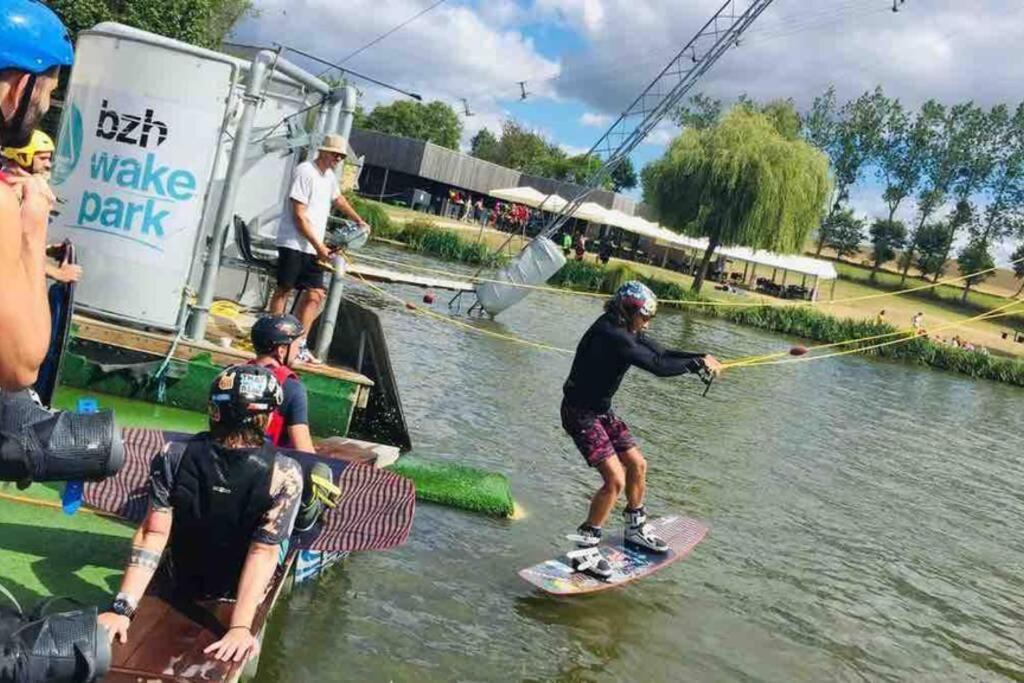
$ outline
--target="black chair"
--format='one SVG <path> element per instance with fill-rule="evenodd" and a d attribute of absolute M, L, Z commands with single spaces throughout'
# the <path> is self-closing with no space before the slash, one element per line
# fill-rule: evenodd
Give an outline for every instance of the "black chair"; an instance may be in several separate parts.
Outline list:
<path fill-rule="evenodd" d="M 270 259 L 257 256 L 254 252 L 252 246 L 252 238 L 248 226 L 239 215 L 235 215 L 233 222 L 235 233 L 235 244 L 243 260 L 250 266 L 265 269 L 274 270 L 276 267 L 276 262 Z"/>
<path fill-rule="evenodd" d="M 273 273 L 276 269 L 276 261 L 258 256 L 253 252 L 252 237 L 248 226 L 240 216 L 235 215 L 233 219 L 235 238 L 235 245 L 244 264 L 246 273 L 242 288 L 238 298 L 241 299 L 242 294 L 246 291 L 252 271 L 267 273 Z M 267 287 L 263 297 L 261 309 L 266 309 L 270 295 L 270 291 Z"/>

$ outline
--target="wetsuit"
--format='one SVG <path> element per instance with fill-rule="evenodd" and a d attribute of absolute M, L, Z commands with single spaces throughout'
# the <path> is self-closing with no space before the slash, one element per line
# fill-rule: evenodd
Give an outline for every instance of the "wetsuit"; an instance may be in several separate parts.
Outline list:
<path fill-rule="evenodd" d="M 636 366 L 663 378 L 696 372 L 703 366 L 703 354 L 667 350 L 642 333 L 635 334 L 616 324 L 612 316 L 605 313 L 590 327 L 579 343 L 570 374 L 563 387 L 564 396 L 561 409 L 562 426 L 573 439 L 589 465 L 595 466 L 613 454 L 620 453 L 636 446 L 627 425 L 611 411 L 611 400 L 630 366 Z"/>

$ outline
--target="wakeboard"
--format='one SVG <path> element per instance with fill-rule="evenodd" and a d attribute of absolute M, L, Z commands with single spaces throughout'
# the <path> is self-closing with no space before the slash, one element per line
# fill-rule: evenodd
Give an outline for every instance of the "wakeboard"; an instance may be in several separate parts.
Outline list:
<path fill-rule="evenodd" d="M 49 347 L 43 363 L 40 367 L 34 389 L 44 406 L 50 407 L 58 381 L 62 362 L 70 334 L 74 301 L 75 283 L 54 282 L 48 289 L 48 298 L 51 316 L 51 338 Z M 74 248 L 70 240 L 66 240 L 49 253 L 62 264 L 76 264 Z"/>
<path fill-rule="evenodd" d="M 695 519 L 674 515 L 659 518 L 650 522 L 654 534 L 665 540 L 669 547 L 667 553 L 654 553 L 624 543 L 621 534 L 617 534 L 616 540 L 600 544 L 599 550 L 612 567 L 612 576 L 606 581 L 573 569 L 571 560 L 565 556 L 538 564 L 521 570 L 519 576 L 543 591 L 552 595 L 569 596 L 597 592 L 617 587 L 656 572 L 683 558 L 702 541 L 708 531 L 708 527 Z"/>
<path fill-rule="evenodd" d="M 320 461 L 331 468 L 336 483 L 343 492 L 338 507 L 327 509 L 319 522 L 309 531 L 294 534 L 289 542 L 292 549 L 343 553 L 370 550 L 385 550 L 405 543 L 411 528 L 415 507 L 415 488 L 410 480 L 392 472 L 363 464 L 285 449 L 279 451 L 295 459 L 306 471 Z M 123 429 L 125 464 L 117 475 L 99 482 L 86 482 L 83 500 L 86 505 L 137 524 L 145 518 L 148 506 L 148 482 L 151 460 L 169 442 L 189 439 L 193 435 L 150 429 Z"/>

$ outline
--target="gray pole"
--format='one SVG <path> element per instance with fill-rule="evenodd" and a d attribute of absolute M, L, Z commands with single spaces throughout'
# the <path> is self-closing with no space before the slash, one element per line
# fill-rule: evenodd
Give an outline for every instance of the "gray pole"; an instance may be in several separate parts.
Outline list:
<path fill-rule="evenodd" d="M 328 295 L 316 342 L 315 353 L 317 358 L 326 361 L 327 356 L 336 326 L 344 285 L 342 268 L 344 268 L 340 257 L 335 260 L 335 271 L 332 276 Z M 357 92 L 353 86 L 344 86 L 341 102 L 341 116 L 337 131 L 347 142 L 350 136 L 357 102 Z"/>
<path fill-rule="evenodd" d="M 378 201 L 383 202 L 385 191 L 386 193 L 386 185 L 388 177 L 389 170 L 386 166 L 384 169 L 384 176 L 382 185 L 380 190 L 379 195 Z"/>
<path fill-rule="evenodd" d="M 212 303 L 222 256 L 224 238 L 231 222 L 251 135 L 254 118 L 262 97 L 262 93 L 268 73 L 268 66 L 276 60 L 277 55 L 273 52 L 265 50 L 258 53 L 253 60 L 249 73 L 245 93 L 242 98 L 243 104 L 242 111 L 235 135 L 221 198 L 217 208 L 206 261 L 197 297 L 197 301 L 187 327 L 187 338 L 196 341 L 204 339 L 209 309 Z"/>

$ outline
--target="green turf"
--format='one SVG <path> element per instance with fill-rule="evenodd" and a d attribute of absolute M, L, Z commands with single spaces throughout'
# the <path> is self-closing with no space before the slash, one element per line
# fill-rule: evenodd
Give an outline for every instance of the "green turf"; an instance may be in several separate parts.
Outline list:
<path fill-rule="evenodd" d="M 459 464 L 429 461 L 417 456 L 406 455 L 389 468 L 395 472 L 411 479 L 415 484 L 418 498 L 422 500 L 452 506 L 502 517 L 509 517 L 513 515 L 514 504 L 508 480 L 504 475 L 487 472 Z"/>
<path fill-rule="evenodd" d="M 60 386 L 57 391 L 54 400 L 54 406 L 65 410 L 75 410 L 78 399 L 84 397 L 96 398 L 101 408 L 114 410 L 117 424 L 123 427 L 141 427 L 158 428 L 162 430 L 194 433 L 205 430 L 209 425 L 206 415 L 177 408 L 113 396 L 65 386 Z"/>
<path fill-rule="evenodd" d="M 128 551 L 132 527 L 117 521 L 81 512 L 73 516 L 66 515 L 60 510 L 0 498 L 0 581 L 26 609 L 42 598 L 55 595 L 72 597 L 87 604 L 104 604 L 117 587 Z M 60 489 L 55 486 L 35 485 L 21 492 L 12 484 L 0 484 L 0 493 L 59 503 Z"/>
<path fill-rule="evenodd" d="M 418 499 L 499 516 L 510 516 L 512 512 L 512 499 L 508 482 L 504 476 L 456 464 L 424 460 L 414 456 L 405 456 L 391 469 L 413 480 L 416 485 Z M 205 429 L 207 425 L 206 416 L 172 407 L 158 405 L 61 386 L 56 394 L 55 403 L 60 408 L 74 409 L 79 397 L 89 396 L 97 398 L 101 407 L 114 409 L 118 424 L 122 426 L 147 427 L 192 433 Z"/>

